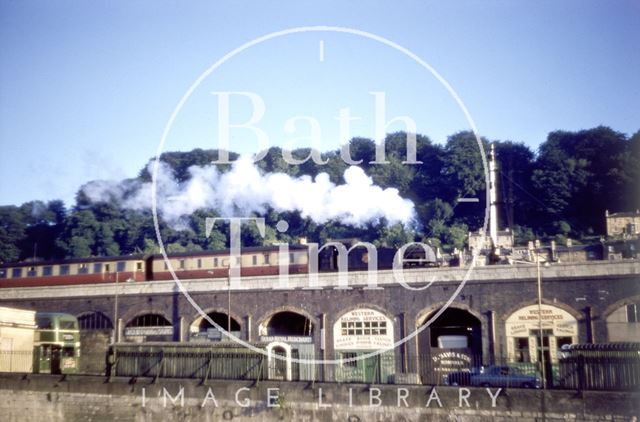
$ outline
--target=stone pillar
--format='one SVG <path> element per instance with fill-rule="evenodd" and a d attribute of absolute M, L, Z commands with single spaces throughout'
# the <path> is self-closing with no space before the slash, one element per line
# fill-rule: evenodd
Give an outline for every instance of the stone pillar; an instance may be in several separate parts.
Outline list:
<path fill-rule="evenodd" d="M 396 372 L 400 372 L 404 373 L 408 372 L 408 363 L 407 342 L 404 342 L 398 350 L 399 355 L 397 360 L 398 364 L 396 368 Z M 398 341 L 404 338 L 407 334 L 406 318 L 406 314 L 403 312 L 398 315 L 398 325 L 399 329 L 397 332 L 397 339 L 394 341 Z"/>
<path fill-rule="evenodd" d="M 327 317 L 325 313 L 320 314 L 318 319 L 320 324 L 319 337 L 319 347 L 320 351 L 319 355 L 321 360 L 327 360 L 327 354 L 326 352 L 327 348 Z M 318 372 L 317 376 L 318 380 L 322 381 L 326 381 L 326 363 L 321 365 L 316 365 L 316 369 Z"/>
<path fill-rule="evenodd" d="M 245 329 L 246 341 L 251 343 L 252 339 L 252 317 L 248 314 L 245 318 Z"/>
<path fill-rule="evenodd" d="M 495 311 L 487 311 L 488 323 L 488 345 L 489 359 L 489 363 L 494 364 L 496 357 L 496 316 Z"/>
<path fill-rule="evenodd" d="M 179 318 L 179 330 L 178 337 L 180 342 L 187 342 L 189 339 L 189 327 L 187 322 L 184 316 L 183 316 Z"/>
<path fill-rule="evenodd" d="M 585 327 L 586 343 L 595 343 L 594 323 L 593 322 L 592 307 L 588 306 L 583 309 L 584 315 Z"/>
<path fill-rule="evenodd" d="M 123 321 L 120 317 L 116 322 L 116 326 L 115 330 L 116 334 L 115 342 L 117 343 L 122 342 L 123 336 Z"/>

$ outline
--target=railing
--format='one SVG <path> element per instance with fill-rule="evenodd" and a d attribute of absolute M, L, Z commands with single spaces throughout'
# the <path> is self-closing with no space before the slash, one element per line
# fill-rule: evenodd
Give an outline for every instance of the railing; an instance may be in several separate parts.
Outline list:
<path fill-rule="evenodd" d="M 560 384 L 565 388 L 583 390 L 640 390 L 640 347 L 629 345 L 620 345 L 618 349 L 600 350 L 593 348 L 576 349 L 567 351 L 565 356 L 561 359 L 560 372 Z"/>
<path fill-rule="evenodd" d="M 186 378 L 206 380 L 254 380 L 311 381 L 378 384 L 409 384 L 538 388 L 542 386 L 539 363 L 498 361 L 483 366 L 480 356 L 470 356 L 464 359 L 435 359 L 429 355 L 405 356 L 390 352 L 364 359 L 349 360 L 343 355 L 336 356 L 338 364 L 315 365 L 303 361 L 314 356 L 298 356 L 296 349 L 292 355 L 294 359 L 304 359 L 300 362 L 267 356 L 252 350 L 228 347 L 157 345 L 152 346 L 136 345 L 119 345 L 110 349 L 107 370 L 108 376 L 167 378 Z M 546 387 L 556 389 L 589 390 L 640 390 L 640 350 L 590 350 L 567 353 L 561 357 L 558 363 L 548 364 L 545 372 L 547 376 Z M 0 351 L 0 372 L 13 372 L 30 373 L 33 369 L 33 351 Z"/>
<path fill-rule="evenodd" d="M 250 351 L 243 351 L 231 352 L 207 350 L 183 350 L 179 351 L 171 350 L 144 351 L 130 350 L 117 350 L 113 365 L 108 372 L 113 376 L 168 378 L 194 378 L 206 380 L 211 379 L 250 380 L 264 379 L 266 375 L 266 359 L 263 355 Z"/>

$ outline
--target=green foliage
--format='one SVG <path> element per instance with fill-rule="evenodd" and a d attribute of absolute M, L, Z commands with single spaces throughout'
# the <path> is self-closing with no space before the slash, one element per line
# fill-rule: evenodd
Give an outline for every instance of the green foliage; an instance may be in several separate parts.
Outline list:
<path fill-rule="evenodd" d="M 398 248 L 410 242 L 413 242 L 415 238 L 415 233 L 405 227 L 401 224 L 396 224 L 391 226 L 386 226 L 382 229 L 380 237 L 374 244 L 387 247 Z"/>
<path fill-rule="evenodd" d="M 604 233 L 604 211 L 618 212 L 640 208 L 640 131 L 629 137 L 603 126 L 576 132 L 559 131 L 551 132 L 535 154 L 525 144 L 509 141 L 494 141 L 499 163 L 498 181 L 504 212 L 500 217 L 503 227 L 512 227 L 517 244 L 524 244 L 537 237 L 553 239 L 563 244 L 569 236 L 577 243 L 582 239 L 586 241 Z M 347 226 L 336 220 L 320 224 L 303 217 L 298 212 L 277 212 L 269 208 L 264 216 L 267 228 L 263 239 L 254 223 L 243 225 L 242 238 L 244 246 L 270 245 L 276 242 L 296 243 L 301 237 L 307 237 L 309 241 L 323 243 L 331 239 L 355 238 L 381 245 L 397 247 L 417 238 L 448 251 L 465 247 L 468 231 L 482 227 L 486 201 L 485 170 L 475 135 L 469 131 L 452 134 L 444 145 L 434 144 L 427 136 L 417 135 L 417 158 L 422 164 L 406 164 L 406 132 L 390 133 L 385 140 L 386 164 L 371 164 L 376 158 L 376 145 L 371 139 L 354 138 L 348 143 L 352 160 L 362 160 L 361 166 L 378 186 L 397 188 L 402 196 L 412 200 L 416 206 L 417 222 L 410 228 L 399 225 L 387 226 L 385 221 L 371 222 L 362 227 Z M 47 259 L 159 252 L 151 212 L 126 209 L 113 198 L 106 202 L 93 203 L 79 190 L 74 208 L 66 210 L 63 201 L 33 201 L 17 206 L 0 206 L 0 263 L 34 258 Z M 229 229 L 226 223 L 216 224 L 208 237 L 205 232 L 206 218 L 219 216 L 215 210 L 200 210 L 183 219 L 181 228 L 171 227 L 160 219 L 159 230 L 168 252 L 224 249 L 229 246 Z M 282 172 L 292 176 L 328 174 L 332 183 L 343 184 L 343 174 L 348 167 L 337 150 L 322 153 L 327 164 L 319 165 L 310 160 L 294 167 L 283 161 L 281 148 L 273 147 L 257 165 L 265 172 Z M 165 152 L 160 159 L 170 167 L 179 182 L 190 178 L 189 167 L 209 165 L 218 158 L 218 151 L 197 149 L 189 152 Z M 151 180 L 146 166 L 136 179 L 125 181 L 127 186 Z M 289 222 L 289 230 L 284 234 L 273 229 L 280 219 Z M 291 152 L 297 158 L 307 158 L 311 149 L 301 148 Z M 461 198 L 478 198 L 479 203 L 457 202 Z M 489 149 L 489 141 L 482 139 L 485 154 Z M 227 171 L 230 165 L 217 165 L 221 172 Z M 230 159 L 235 160 L 239 155 L 230 151 Z"/>

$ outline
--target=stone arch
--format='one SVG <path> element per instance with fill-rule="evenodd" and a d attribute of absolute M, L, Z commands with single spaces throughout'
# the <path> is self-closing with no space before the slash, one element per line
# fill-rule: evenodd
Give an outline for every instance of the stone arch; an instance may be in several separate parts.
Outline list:
<path fill-rule="evenodd" d="M 446 305 L 447 302 L 438 302 L 424 308 L 416 314 L 415 323 L 415 329 L 419 328 L 427 322 L 427 318 L 439 309 Z M 465 303 L 456 302 L 452 302 L 447 308 L 455 308 L 463 310 L 468 312 L 475 317 L 480 321 L 484 329 L 485 324 L 487 323 L 486 316 L 471 308 Z"/>
<path fill-rule="evenodd" d="M 266 348 L 268 364 L 268 379 L 283 379 L 286 381 L 292 381 L 292 364 L 291 360 L 292 356 L 292 346 L 286 343 L 277 341 L 268 344 Z M 284 352 L 284 358 L 274 358 L 274 349 L 282 349 Z"/>
<path fill-rule="evenodd" d="M 437 373 L 464 370 L 476 366 L 489 363 L 489 328 L 488 317 L 464 303 L 452 302 L 440 316 L 429 327 L 424 327 L 428 320 L 440 309 L 448 303 L 443 301 L 431 304 L 417 313 L 414 322 L 414 330 L 422 330 L 415 336 L 416 358 L 416 366 L 424 382 L 431 383 L 440 383 Z M 467 314 L 467 326 L 473 328 L 470 332 L 464 329 L 464 323 L 459 326 L 451 327 L 439 326 L 436 322 L 442 318 L 446 319 L 455 316 L 455 312 Z M 445 339 L 451 342 L 456 341 L 456 345 L 440 347 L 440 341 Z M 456 358 L 442 359 L 443 355 L 451 355 L 451 347 L 454 347 Z M 466 340 L 466 346 L 461 343 Z"/>
<path fill-rule="evenodd" d="M 333 323 L 349 312 L 360 309 L 371 309 L 380 312 L 392 321 L 395 321 L 395 316 L 386 309 L 378 305 L 370 303 L 359 303 L 347 307 L 343 310 L 336 314 L 332 322 Z"/>
<path fill-rule="evenodd" d="M 266 335 L 267 329 L 269 323 L 275 315 L 285 312 L 288 312 L 300 315 L 306 318 L 310 322 L 311 326 L 311 336 L 316 336 L 316 329 L 318 326 L 318 320 L 312 315 L 308 312 L 301 308 L 296 307 L 294 306 L 286 305 L 274 308 L 262 315 L 260 319 L 259 318 L 258 329 L 259 335 Z"/>
<path fill-rule="evenodd" d="M 130 342 L 163 341 L 173 341 L 177 340 L 176 335 L 176 328 L 173 324 L 171 318 L 169 318 L 162 312 L 151 310 L 136 313 L 133 317 L 129 318 L 124 326 L 124 337 L 125 341 Z"/>
<path fill-rule="evenodd" d="M 541 304 L 541 312 L 539 312 L 537 301 L 529 301 L 517 307 L 512 307 L 511 312 L 500 318 L 501 324 L 504 328 L 505 341 L 508 360 L 512 362 L 558 362 L 558 351 L 562 346 L 577 343 L 579 336 L 579 326 L 580 314 L 568 306 L 558 306 L 559 303 L 547 302 Z"/>
<path fill-rule="evenodd" d="M 614 342 L 640 341 L 640 295 L 636 295 L 616 301 L 605 309 L 602 316 L 606 326 L 607 336 L 607 341 Z M 637 305 L 629 309 L 629 305 Z"/>
<path fill-rule="evenodd" d="M 606 307 L 602 314 L 603 319 L 607 320 L 606 319 L 611 316 L 611 314 L 620 308 L 627 305 L 640 303 L 640 295 L 634 295 L 636 296 L 631 296 L 617 301 Z"/>
<path fill-rule="evenodd" d="M 582 321 L 584 319 L 584 315 L 580 312 L 571 306 L 563 302 L 546 300 L 543 299 L 541 304 L 556 307 L 565 311 L 572 315 L 578 322 Z M 513 313 L 522 308 L 533 305 L 537 305 L 538 303 L 537 299 L 532 299 L 534 300 L 522 301 L 515 305 L 511 306 L 507 309 L 503 315 L 500 315 L 499 320 L 501 323 L 505 323 L 506 321 Z"/>
<path fill-rule="evenodd" d="M 163 312 L 158 310 L 147 309 L 142 311 L 138 311 L 129 315 L 125 318 L 123 318 L 124 324 L 125 327 L 129 326 L 136 318 L 146 315 L 157 315 L 161 316 L 165 319 L 172 325 L 172 317 L 168 316 Z"/>
<path fill-rule="evenodd" d="M 227 315 L 230 315 L 232 320 L 232 327 L 234 326 L 233 321 L 238 324 L 239 330 L 242 330 L 243 326 L 243 318 L 232 310 L 230 314 L 228 309 L 223 307 L 213 307 L 209 308 L 203 309 L 203 314 L 208 315 L 215 313 Z M 189 325 L 190 329 L 193 330 L 194 326 L 199 326 L 205 319 L 203 315 L 198 312 L 191 316 L 191 321 Z M 223 324 L 221 328 L 226 328 Z"/>
<path fill-rule="evenodd" d="M 86 311 L 81 313 L 76 316 L 79 324 L 80 330 L 113 330 L 114 327 L 113 322 L 110 317 L 103 312 L 95 310 L 91 311 Z"/>

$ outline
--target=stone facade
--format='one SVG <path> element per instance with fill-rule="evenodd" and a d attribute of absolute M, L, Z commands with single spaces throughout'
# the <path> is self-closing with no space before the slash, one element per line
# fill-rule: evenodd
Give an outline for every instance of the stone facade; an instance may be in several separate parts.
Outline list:
<path fill-rule="evenodd" d="M 636 210 L 635 212 L 631 212 L 609 213 L 607 210 L 605 215 L 606 221 L 607 237 L 629 237 L 638 236 L 640 233 L 640 210 Z"/>
<path fill-rule="evenodd" d="M 247 382 L 212 382 L 202 386 L 199 381 L 181 380 L 161 380 L 152 384 L 150 379 L 140 379 L 134 384 L 128 379 L 116 379 L 106 384 L 103 377 L 70 376 L 63 380 L 55 376 L 31 376 L 27 379 L 0 374 L 0 412 L 5 422 L 18 422 L 26 420 L 45 420 L 55 422 L 134 420 L 172 421 L 176 420 L 207 421 L 229 420 L 238 421 L 348 421 L 352 422 L 377 421 L 448 421 L 455 420 L 474 421 L 500 420 L 537 421 L 541 420 L 600 421 L 635 421 L 640 413 L 640 395 L 636 392 L 610 392 L 540 391 L 517 389 L 501 390 L 495 389 L 416 386 L 400 385 L 388 386 L 262 382 L 258 384 Z"/>
<path fill-rule="evenodd" d="M 225 290 L 225 282 L 213 283 L 209 280 L 186 281 L 182 283 L 189 296 L 185 296 L 174 282 L 137 282 L 118 285 L 58 286 L 47 289 L 28 288 L 7 290 L 0 301 L 2 305 L 42 311 L 66 312 L 77 315 L 98 311 L 113 320 L 115 311 L 115 293 L 118 288 L 118 317 L 120 330 L 138 315 L 157 313 L 172 323 L 173 340 L 187 340 L 189 326 L 201 316 L 192 303 L 196 303 L 203 311 L 227 313 L 230 308 L 232 318 L 239 322 L 242 339 L 250 341 L 259 341 L 259 327 L 278 312 L 291 312 L 305 316 L 313 327 L 312 342 L 318 358 L 331 359 L 335 356 L 333 326 L 343 314 L 355 309 L 375 309 L 392 321 L 395 340 L 399 340 L 421 327 L 427 318 L 450 301 L 449 308 L 464 310 L 478 320 L 481 333 L 480 352 L 485 363 L 508 357 L 506 323 L 508 317 L 518 310 L 537 303 L 536 266 L 505 266 L 474 268 L 448 268 L 407 270 L 404 274 L 407 286 L 400 286 L 390 270 L 377 272 L 377 290 L 368 284 L 367 273 L 349 273 L 349 289 L 339 289 L 335 273 L 320 274 L 317 288 L 309 289 L 307 277 L 303 275 L 290 276 L 288 289 L 278 289 L 278 277 L 243 278 L 242 283 L 247 288 L 229 293 Z M 566 311 L 577 322 L 577 343 L 606 342 L 611 338 L 606 320 L 623 305 L 640 302 L 640 263 L 636 261 L 610 262 L 601 261 L 576 264 L 558 264 L 542 268 L 543 303 Z M 419 373 L 419 357 L 425 353 L 422 333 L 407 341 L 398 348 L 398 372 Z M 100 358 L 99 345 L 105 345 L 109 338 L 106 331 L 93 340 L 83 342 L 83 354 L 98 356 L 90 365 L 98 369 Z"/>

